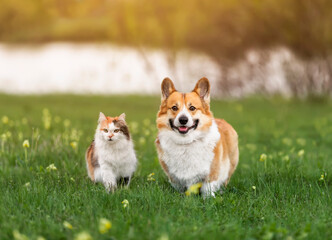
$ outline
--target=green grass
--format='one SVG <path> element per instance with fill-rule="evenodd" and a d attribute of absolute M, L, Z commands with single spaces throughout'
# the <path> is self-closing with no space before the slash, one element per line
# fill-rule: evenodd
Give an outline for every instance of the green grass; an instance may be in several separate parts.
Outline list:
<path fill-rule="evenodd" d="M 226 119 L 238 131 L 240 147 L 240 161 L 237 169 L 223 195 L 205 200 L 198 196 L 185 196 L 172 189 L 158 163 L 154 142 L 157 130 L 154 123 L 160 97 L 116 96 L 109 97 L 56 95 L 52 96 L 14 96 L 0 95 L 0 138 L 0 239 L 12 239 L 14 229 L 34 240 L 40 235 L 46 239 L 73 239 L 79 232 L 86 231 L 95 239 L 266 239 L 331 239 L 332 233 L 331 171 L 332 167 L 332 101 L 312 102 L 293 100 L 252 98 L 238 101 L 212 101 L 212 109 L 216 117 Z M 86 173 L 84 154 L 94 134 L 99 111 L 115 116 L 125 111 L 131 128 L 139 163 L 138 169 L 129 189 L 121 188 L 113 194 L 107 194 L 101 184 L 92 184 Z M 108 233 L 100 234 L 98 228 L 99 218 L 108 218 L 112 223 L 112 227 Z M 29 140 L 31 146 L 27 150 L 27 162 L 22 144 L 25 139 Z M 63 221 L 67 221 L 73 225 L 73 230 L 64 228 Z M 56 171 L 45 170 L 52 162 L 57 167 Z M 51 118 L 51 129 L 45 129 L 44 124 Z M 121 202 L 126 198 L 129 202 L 129 207 L 124 208 Z M 155 181 L 147 181 L 147 176 L 153 172 Z M 259 161 L 262 153 L 267 155 L 266 162 Z M 70 142 L 78 142 L 77 149 L 71 147 Z M 6 124 L 5 116 L 10 119 Z M 319 180 L 323 174 L 325 180 Z"/>

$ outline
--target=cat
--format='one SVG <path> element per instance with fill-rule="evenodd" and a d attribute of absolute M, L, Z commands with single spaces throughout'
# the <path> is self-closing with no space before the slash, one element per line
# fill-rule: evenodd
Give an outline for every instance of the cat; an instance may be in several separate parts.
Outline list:
<path fill-rule="evenodd" d="M 108 192 L 116 190 L 118 182 L 122 180 L 128 187 L 132 176 L 136 169 L 137 163 L 133 142 L 132 142 L 128 127 L 125 120 L 125 114 L 123 113 L 117 117 L 106 117 L 101 111 L 99 115 L 98 125 L 95 133 L 95 137 L 88 149 L 87 149 L 85 158 L 87 167 L 88 175 L 93 182 L 102 182 Z"/>

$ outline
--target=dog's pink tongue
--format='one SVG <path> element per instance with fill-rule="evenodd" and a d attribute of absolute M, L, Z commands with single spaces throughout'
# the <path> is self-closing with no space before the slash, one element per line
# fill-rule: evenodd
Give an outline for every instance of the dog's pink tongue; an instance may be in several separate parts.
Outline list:
<path fill-rule="evenodd" d="M 180 128 L 179 126 L 179 130 L 182 132 L 184 132 L 188 130 L 188 127 L 181 126 Z"/>

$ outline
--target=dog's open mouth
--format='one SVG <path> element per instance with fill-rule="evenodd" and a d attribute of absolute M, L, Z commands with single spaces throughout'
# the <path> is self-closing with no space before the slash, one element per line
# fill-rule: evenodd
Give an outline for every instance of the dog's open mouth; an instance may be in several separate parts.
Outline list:
<path fill-rule="evenodd" d="M 173 130 L 177 130 L 180 134 L 186 134 L 190 129 L 194 129 L 195 130 L 197 128 L 199 121 L 198 119 L 194 121 L 194 123 L 191 127 L 183 126 L 178 127 L 174 126 L 173 121 L 170 119 L 169 118 L 170 125 Z"/>

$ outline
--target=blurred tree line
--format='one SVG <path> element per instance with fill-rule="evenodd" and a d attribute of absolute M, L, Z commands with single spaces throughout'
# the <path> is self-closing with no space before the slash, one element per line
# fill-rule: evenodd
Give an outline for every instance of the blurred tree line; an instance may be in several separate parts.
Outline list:
<path fill-rule="evenodd" d="M 107 41 L 123 45 L 157 47 L 173 51 L 184 48 L 206 53 L 226 69 L 235 60 L 241 58 L 247 49 L 268 49 L 281 46 L 286 47 L 302 59 L 328 59 L 332 48 L 332 0 L 326 0 L 184 0 L 50 0 L 0 0 L 0 41 L 18 43 L 36 43 L 52 41 Z M 332 75 L 332 64 L 327 67 Z"/>

